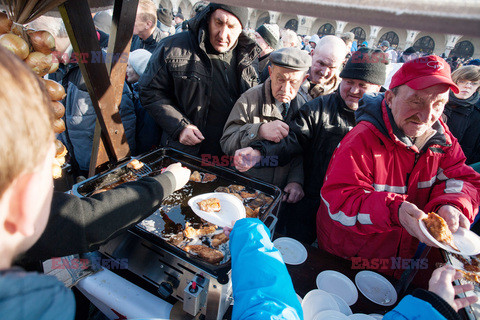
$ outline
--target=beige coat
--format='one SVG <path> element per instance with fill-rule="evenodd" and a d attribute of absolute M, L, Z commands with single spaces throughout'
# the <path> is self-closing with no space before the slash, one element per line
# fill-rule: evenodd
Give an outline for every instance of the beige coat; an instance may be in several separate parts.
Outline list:
<path fill-rule="evenodd" d="M 276 120 L 284 120 L 280 112 L 275 104 L 275 100 L 272 95 L 270 86 L 271 82 L 270 77 L 266 82 L 250 89 L 240 96 L 233 108 L 225 125 L 223 135 L 220 142 L 223 152 L 228 155 L 234 155 L 236 150 L 247 147 L 254 141 L 261 139 L 258 135 L 259 128 L 262 124 Z M 250 169 L 247 174 L 283 188 L 287 184 L 291 182 L 296 182 L 303 185 L 303 162 L 301 156 L 297 156 L 288 164 L 284 166 L 275 165 L 279 161 L 275 158 L 268 158 L 262 159 L 264 165 Z M 290 110 L 287 118 L 292 118 L 291 114 L 297 112 L 300 106 L 296 98 L 290 102 Z"/>

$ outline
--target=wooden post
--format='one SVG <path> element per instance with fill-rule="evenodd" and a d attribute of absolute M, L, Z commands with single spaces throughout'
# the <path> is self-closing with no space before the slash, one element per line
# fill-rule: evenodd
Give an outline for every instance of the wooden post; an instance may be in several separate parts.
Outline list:
<path fill-rule="evenodd" d="M 96 169 L 107 162 L 114 164 L 129 155 L 129 148 L 119 113 L 119 107 L 122 96 L 122 92 L 125 80 L 125 74 L 136 12 L 139 0 L 115 0 L 108 50 L 106 55 L 102 54 L 88 3 L 86 0 L 69 0 L 62 4 L 59 8 L 72 44 L 81 71 L 97 115 L 97 123 L 101 129 L 101 142 L 99 135 L 95 134 L 89 176 L 95 174 Z"/>

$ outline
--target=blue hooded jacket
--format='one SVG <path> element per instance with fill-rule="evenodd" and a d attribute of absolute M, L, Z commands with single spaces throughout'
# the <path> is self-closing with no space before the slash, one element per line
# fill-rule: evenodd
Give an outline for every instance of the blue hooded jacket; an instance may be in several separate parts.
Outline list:
<path fill-rule="evenodd" d="M 292 282 L 282 258 L 281 253 L 275 248 L 270 240 L 270 233 L 266 227 L 259 219 L 247 218 L 237 221 L 230 236 L 230 246 L 232 266 L 232 281 L 234 297 L 234 305 L 232 319 L 253 319 L 257 320 L 268 319 L 303 319 L 303 312 L 294 290 Z"/>
<path fill-rule="evenodd" d="M 75 315 L 75 300 L 72 291 L 54 277 L 43 275 L 33 272 L 27 272 L 19 268 L 0 271 L 0 318 L 3 320 L 19 320 L 28 319 L 43 320 L 60 319 L 65 320 L 74 319 Z"/>

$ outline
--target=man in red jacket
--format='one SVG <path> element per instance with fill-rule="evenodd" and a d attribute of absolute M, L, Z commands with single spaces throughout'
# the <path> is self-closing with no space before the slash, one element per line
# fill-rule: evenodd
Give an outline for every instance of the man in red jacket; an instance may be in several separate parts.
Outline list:
<path fill-rule="evenodd" d="M 357 124 L 342 140 L 330 163 L 321 192 L 322 201 L 317 214 L 317 234 L 319 247 L 339 256 L 347 258 L 355 257 L 364 261 L 386 262 L 388 268 L 398 264 L 398 259 L 412 258 L 420 241 L 432 245 L 421 231 L 417 220 L 427 217 L 425 213 L 434 211 L 445 219 L 451 231 L 455 232 L 459 227 L 469 228 L 478 210 L 480 199 L 480 175 L 465 164 L 465 157 L 457 141 L 440 118 L 448 98 L 449 89 L 458 93 L 458 89 L 451 79 L 449 66 L 444 60 L 436 56 L 427 56 L 405 63 L 393 77 L 388 91 L 383 94 L 364 96 L 356 113 Z"/>

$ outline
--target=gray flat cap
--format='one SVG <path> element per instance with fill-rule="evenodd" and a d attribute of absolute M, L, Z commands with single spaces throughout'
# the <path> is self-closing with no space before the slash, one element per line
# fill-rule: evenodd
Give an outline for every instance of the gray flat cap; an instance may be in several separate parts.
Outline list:
<path fill-rule="evenodd" d="M 295 70 L 302 71 L 306 71 L 311 67 L 312 59 L 308 52 L 292 47 L 287 48 L 283 48 L 275 51 L 270 54 L 269 58 L 272 64 L 283 67 Z"/>

